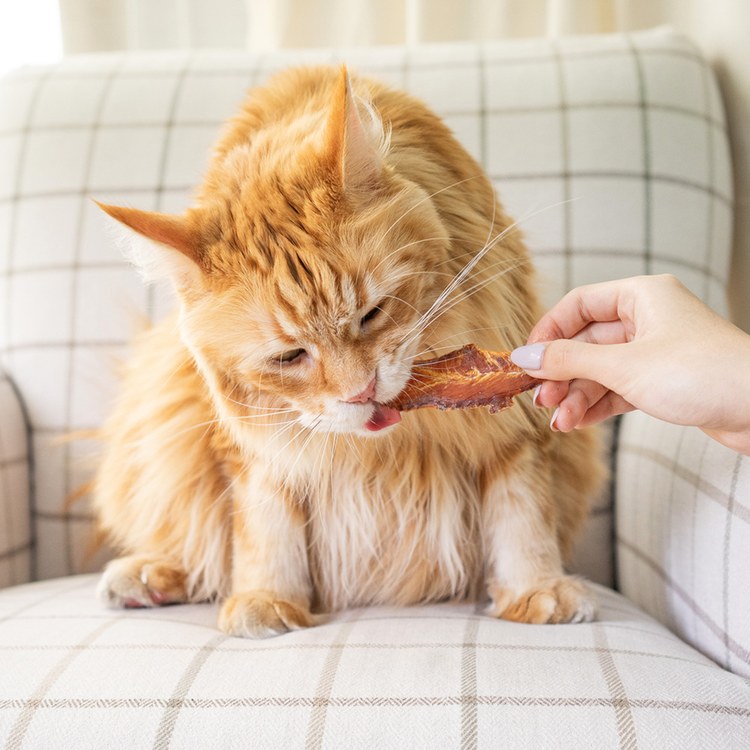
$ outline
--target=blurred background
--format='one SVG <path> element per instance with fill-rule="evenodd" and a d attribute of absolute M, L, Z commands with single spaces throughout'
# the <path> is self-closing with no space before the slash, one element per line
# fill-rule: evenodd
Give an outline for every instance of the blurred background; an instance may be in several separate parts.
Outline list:
<path fill-rule="evenodd" d="M 667 23 L 690 36 L 716 67 L 727 109 L 733 157 L 736 209 L 731 301 L 734 320 L 750 332 L 750 111 L 750 0 L 17 0 L 1 0 L 0 5 L 0 74 L 18 65 L 53 62 L 65 55 L 117 50 L 224 48 L 270 51 L 281 48 L 327 47 L 402 44 L 634 31 Z"/>

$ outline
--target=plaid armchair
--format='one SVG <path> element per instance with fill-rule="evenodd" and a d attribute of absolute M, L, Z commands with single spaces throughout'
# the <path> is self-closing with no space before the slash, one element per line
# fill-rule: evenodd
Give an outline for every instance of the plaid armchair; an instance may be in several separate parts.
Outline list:
<path fill-rule="evenodd" d="M 521 220 L 550 302 L 580 283 L 642 273 L 673 272 L 720 313 L 725 313 L 732 213 L 731 170 L 723 112 L 712 70 L 686 40 L 666 30 L 619 36 L 362 50 L 289 52 L 260 57 L 242 53 L 139 53 L 69 58 L 56 67 L 19 70 L 0 82 L 0 358 L 0 655 L 0 738 L 8 748 L 382 747 L 747 748 L 750 743 L 750 596 L 746 581 L 750 539 L 750 463 L 692 429 L 676 428 L 633 412 L 612 431 L 613 490 L 597 504 L 576 555 L 575 568 L 595 581 L 601 609 L 596 623 L 558 626 L 519 625 L 488 618 L 475 605 L 445 604 L 403 609 L 378 608 L 341 612 L 319 627 L 255 643 L 218 633 L 214 604 L 119 612 L 105 610 L 95 598 L 96 570 L 109 553 L 90 554 L 91 520 L 85 503 L 66 505 L 66 496 L 90 476 L 93 445 L 55 438 L 97 427 L 116 388 L 116 361 L 124 356 L 138 316 L 160 317 L 173 303 L 165 290 L 145 289 L 106 236 L 103 218 L 88 198 L 177 212 L 186 206 L 221 121 L 234 112 L 247 87 L 288 64 L 340 60 L 425 98 L 490 173 L 509 212 Z"/>

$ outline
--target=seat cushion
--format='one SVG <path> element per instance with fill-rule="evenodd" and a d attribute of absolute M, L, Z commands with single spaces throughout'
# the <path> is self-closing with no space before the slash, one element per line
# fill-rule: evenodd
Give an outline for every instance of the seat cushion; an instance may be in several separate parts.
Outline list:
<path fill-rule="evenodd" d="M 462 747 L 607 748 L 612 747 L 747 748 L 750 735 L 750 685 L 689 647 L 619 594 L 597 586 L 601 610 L 598 622 L 581 625 L 533 626 L 503 622 L 479 614 L 475 606 L 447 604 L 406 609 L 378 608 L 347 611 L 314 628 L 258 642 L 229 637 L 216 630 L 216 605 L 188 605 L 149 610 L 113 611 L 102 608 L 95 596 L 96 576 L 78 576 L 13 587 L 0 593 L 0 740 L 7 748 L 355 748 Z"/>

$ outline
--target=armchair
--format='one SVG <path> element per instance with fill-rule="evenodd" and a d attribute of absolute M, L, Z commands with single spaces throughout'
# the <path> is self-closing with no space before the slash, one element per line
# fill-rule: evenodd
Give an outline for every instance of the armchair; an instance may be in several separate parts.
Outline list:
<path fill-rule="evenodd" d="M 725 315 L 732 214 L 731 165 L 722 105 L 712 70 L 687 40 L 664 28 L 638 34 L 350 51 L 299 51 L 260 56 L 237 52 L 103 54 L 70 58 L 55 67 L 19 70 L 0 81 L 0 364 L 0 587 L 0 708 L 0 738 L 8 748 L 381 747 L 747 748 L 750 744 L 750 595 L 746 580 L 750 541 L 750 463 L 695 430 L 666 425 L 634 412 L 612 427 L 612 491 L 597 504 L 576 554 L 575 569 L 597 582 L 600 616 L 590 625 L 524 626 L 485 617 L 475 605 L 450 603 L 405 609 L 377 608 L 341 612 L 319 627 L 257 642 L 226 637 L 215 628 L 215 604 L 128 611 L 106 611 L 94 596 L 95 574 L 108 552 L 91 553 L 91 519 L 84 503 L 66 505 L 66 497 L 88 477 L 95 448 L 89 441 L 59 442 L 60 435 L 97 427 L 116 388 L 116 360 L 124 355 L 138 316 L 159 317 L 172 305 L 166 290 L 144 288 L 105 234 L 103 218 L 88 198 L 164 210 L 184 209 L 221 121 L 232 114 L 247 88 L 277 69 L 302 62 L 341 61 L 424 97 L 488 169 L 510 214 L 521 220 L 549 303 L 580 283 L 643 273 L 673 272 L 714 308 Z"/>

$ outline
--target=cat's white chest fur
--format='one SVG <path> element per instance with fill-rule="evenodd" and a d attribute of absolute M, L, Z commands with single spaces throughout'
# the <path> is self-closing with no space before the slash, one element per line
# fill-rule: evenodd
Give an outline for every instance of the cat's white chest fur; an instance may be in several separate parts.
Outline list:
<path fill-rule="evenodd" d="M 342 462 L 319 476 L 318 483 L 307 499 L 307 545 L 311 575 L 319 607 L 327 611 L 353 606 L 388 602 L 402 604 L 464 596 L 478 583 L 481 554 L 478 527 L 479 502 L 476 488 L 471 481 L 454 471 L 426 475 L 417 469 L 407 470 L 404 466 L 383 464 L 377 473 L 367 474 L 354 462 Z"/>

